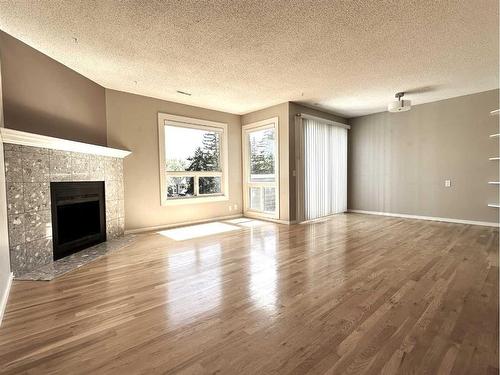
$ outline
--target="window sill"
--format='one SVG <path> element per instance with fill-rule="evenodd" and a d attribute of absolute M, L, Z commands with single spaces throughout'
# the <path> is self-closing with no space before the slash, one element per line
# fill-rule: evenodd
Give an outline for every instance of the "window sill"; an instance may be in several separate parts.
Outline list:
<path fill-rule="evenodd" d="M 210 203 L 215 202 L 228 201 L 229 199 L 227 195 L 216 195 L 218 196 L 198 197 L 188 198 L 166 199 L 162 200 L 162 206 L 174 206 L 191 204 L 195 204 Z"/>

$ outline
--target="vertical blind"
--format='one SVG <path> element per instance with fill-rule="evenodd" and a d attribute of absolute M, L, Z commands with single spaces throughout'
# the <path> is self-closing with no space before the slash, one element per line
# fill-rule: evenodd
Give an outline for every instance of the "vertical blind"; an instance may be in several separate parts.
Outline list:
<path fill-rule="evenodd" d="M 314 119 L 304 118 L 303 123 L 304 155 L 304 220 L 310 220 L 337 213 L 345 212 L 347 208 L 347 129 L 322 122 Z"/>

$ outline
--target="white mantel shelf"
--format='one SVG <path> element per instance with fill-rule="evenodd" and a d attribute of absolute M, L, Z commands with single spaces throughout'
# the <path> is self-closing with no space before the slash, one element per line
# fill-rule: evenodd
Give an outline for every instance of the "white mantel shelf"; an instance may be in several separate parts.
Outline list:
<path fill-rule="evenodd" d="M 3 143 L 15 144 L 20 145 L 52 149 L 85 153 L 111 157 L 120 158 L 124 158 L 132 153 L 131 151 L 112 148 L 79 142 L 63 139 L 41 135 L 5 128 L 0 128 L 0 132 L 2 137 Z"/>

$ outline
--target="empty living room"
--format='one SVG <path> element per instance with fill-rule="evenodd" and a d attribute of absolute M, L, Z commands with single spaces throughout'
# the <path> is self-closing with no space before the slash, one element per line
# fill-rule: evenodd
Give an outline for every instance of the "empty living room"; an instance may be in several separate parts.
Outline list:
<path fill-rule="evenodd" d="M 388 374 L 499 375 L 500 50 L 499 0 L 212 0 L 0 0 L 0 374 L 60 374 L 299 375 Z"/>

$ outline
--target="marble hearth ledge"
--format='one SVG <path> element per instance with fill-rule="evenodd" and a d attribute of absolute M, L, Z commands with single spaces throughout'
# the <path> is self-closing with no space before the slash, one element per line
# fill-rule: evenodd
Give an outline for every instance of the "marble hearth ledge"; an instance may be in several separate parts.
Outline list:
<path fill-rule="evenodd" d="M 37 267 L 29 272 L 15 276 L 15 280 L 48 281 L 75 270 L 107 255 L 123 249 L 134 242 L 136 238 L 136 235 L 129 235 L 101 243 L 68 256 L 53 262 L 48 263 L 41 266 Z"/>
<path fill-rule="evenodd" d="M 41 135 L 5 128 L 0 128 L 0 130 L 4 143 L 58 150 L 84 153 L 117 158 L 123 158 L 127 156 L 131 153 L 130 151 L 101 146 L 63 139 Z"/>

